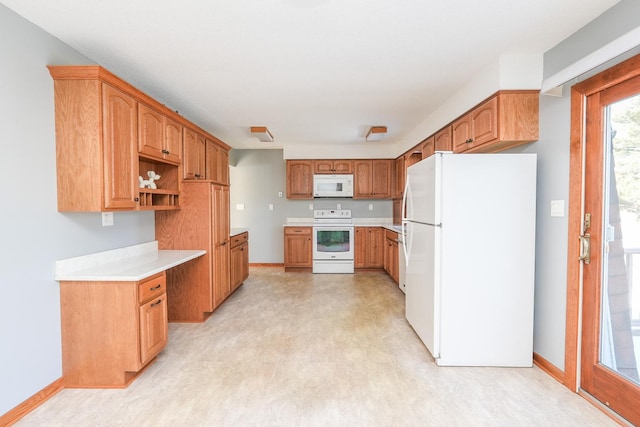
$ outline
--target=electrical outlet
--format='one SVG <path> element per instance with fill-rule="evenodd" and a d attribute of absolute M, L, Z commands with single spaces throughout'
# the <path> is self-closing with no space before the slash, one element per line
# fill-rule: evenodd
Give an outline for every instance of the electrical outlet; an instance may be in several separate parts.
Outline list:
<path fill-rule="evenodd" d="M 113 212 L 102 212 L 102 225 L 105 226 L 112 226 L 114 225 Z"/>
<path fill-rule="evenodd" d="M 313 204 L 311 204 L 313 203 L 309 204 L 309 210 L 313 210 Z"/>
<path fill-rule="evenodd" d="M 272 211 L 274 210 L 274 206 L 271 202 L 268 206 L 268 208 L 271 212 Z"/>
<path fill-rule="evenodd" d="M 374 207 L 372 203 L 369 203 L 368 208 L 369 211 L 373 211 L 374 209 Z"/>

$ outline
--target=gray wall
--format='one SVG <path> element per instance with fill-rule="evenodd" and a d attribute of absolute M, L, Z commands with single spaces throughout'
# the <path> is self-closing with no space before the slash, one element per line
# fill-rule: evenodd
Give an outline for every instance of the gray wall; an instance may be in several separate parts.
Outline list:
<path fill-rule="evenodd" d="M 56 260 L 154 240 L 154 212 L 114 214 L 114 227 L 101 227 L 101 214 L 89 213 L 62 214 L 57 212 L 56 191 L 53 83 L 47 69 L 46 64 L 89 64 L 93 62 L 15 14 L 0 4 L 0 121 L 2 153 L 0 157 L 0 180 L 3 184 L 0 212 L 0 336 L 0 415 L 5 413 L 62 376 L 59 284 L 53 280 Z"/>
<path fill-rule="evenodd" d="M 250 234 L 249 245 L 250 263 L 283 263 L 284 254 L 282 225 L 290 218 L 307 218 L 312 221 L 313 211 L 308 207 L 311 203 L 314 209 L 336 209 L 339 202 L 342 209 L 351 209 L 354 218 L 392 218 L 392 202 L 388 200 L 380 200 L 374 201 L 346 199 L 319 200 L 286 200 L 286 163 L 283 157 L 283 150 L 232 150 L 230 158 L 230 179 L 231 221 L 232 227 L 248 228 Z M 237 210 L 237 204 L 244 204 L 244 210 Z M 269 211 L 269 204 L 274 204 L 274 211 Z M 373 210 L 368 210 L 371 203 Z M 283 196 L 279 197 L 281 191 Z"/>
<path fill-rule="evenodd" d="M 588 24 L 544 54 L 543 75 L 547 78 L 604 46 L 638 27 L 638 18 L 640 14 L 640 0 L 622 0 Z"/>

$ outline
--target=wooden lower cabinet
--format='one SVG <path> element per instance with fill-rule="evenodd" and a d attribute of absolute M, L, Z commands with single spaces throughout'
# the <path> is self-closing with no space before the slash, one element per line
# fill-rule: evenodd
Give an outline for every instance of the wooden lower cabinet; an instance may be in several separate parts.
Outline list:
<path fill-rule="evenodd" d="M 312 249 L 312 227 L 284 227 L 284 264 L 285 270 L 311 269 L 313 256 Z"/>
<path fill-rule="evenodd" d="M 209 181 L 184 181 L 181 187 L 181 209 L 174 211 L 156 211 L 156 237 L 159 249 L 194 249 L 207 250 L 206 254 L 192 262 L 176 266 L 167 272 L 169 285 L 167 290 L 169 322 L 204 322 L 231 292 L 229 277 L 229 232 L 229 187 L 213 184 Z"/>
<path fill-rule="evenodd" d="M 389 230 L 385 230 L 384 264 L 384 269 L 395 282 L 399 284 L 399 248 L 397 238 L 398 234 Z"/>
<path fill-rule="evenodd" d="M 354 253 L 354 268 L 384 268 L 384 229 L 381 227 L 365 227 L 359 226 L 355 228 L 355 237 L 354 242 L 355 246 Z"/>
<path fill-rule="evenodd" d="M 249 276 L 248 261 L 249 252 L 248 237 L 248 233 L 246 232 L 231 237 L 230 262 L 230 280 L 231 292 L 238 288 Z"/>
<path fill-rule="evenodd" d="M 63 375 L 66 388 L 126 388 L 166 345 L 168 336 L 166 281 L 165 272 L 143 280 L 131 282 L 110 281 L 106 282 L 80 281 L 60 281 Z"/>

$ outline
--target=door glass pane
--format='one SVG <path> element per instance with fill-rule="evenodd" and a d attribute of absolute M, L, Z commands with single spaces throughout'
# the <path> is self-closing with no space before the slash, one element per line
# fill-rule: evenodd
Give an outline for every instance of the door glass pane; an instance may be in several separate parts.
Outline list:
<path fill-rule="evenodd" d="M 349 252 L 350 246 L 349 231 L 317 230 L 317 251 L 322 252 Z"/>
<path fill-rule="evenodd" d="M 600 362 L 615 371 L 634 382 L 639 383 L 638 370 L 640 363 L 640 94 L 609 105 L 605 111 L 605 178 L 602 241 L 602 279 L 600 345 Z"/>

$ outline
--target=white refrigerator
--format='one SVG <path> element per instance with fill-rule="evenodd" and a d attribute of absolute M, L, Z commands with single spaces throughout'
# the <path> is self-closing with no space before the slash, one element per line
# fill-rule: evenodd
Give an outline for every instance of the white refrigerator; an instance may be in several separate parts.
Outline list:
<path fill-rule="evenodd" d="M 406 318 L 439 366 L 487 366 L 532 367 L 533 345 L 536 187 L 536 154 L 454 154 L 447 152 L 437 152 L 408 168 L 403 204 L 406 259 Z"/>

